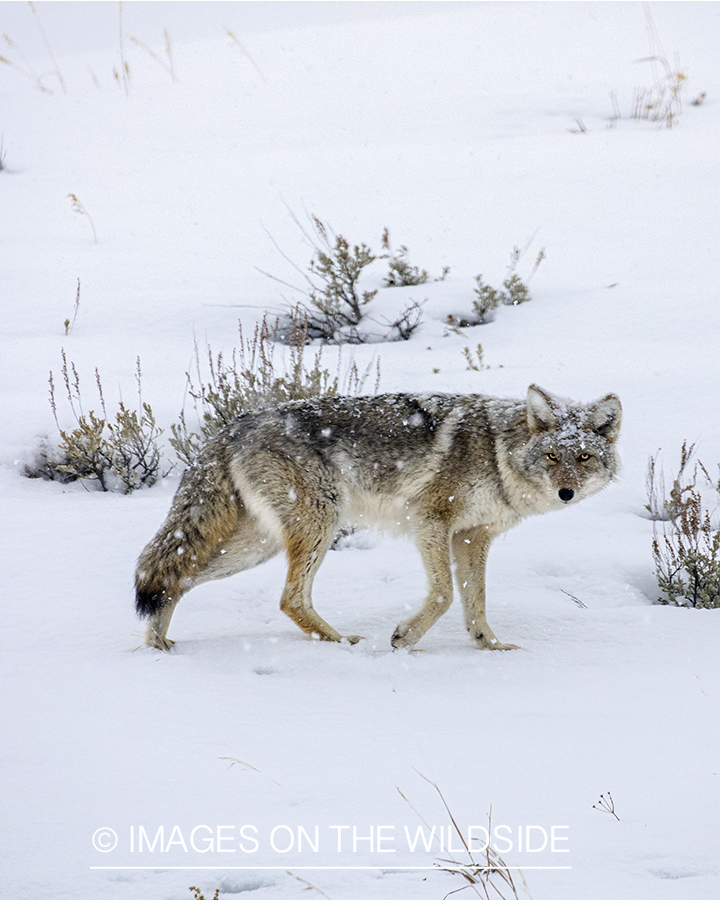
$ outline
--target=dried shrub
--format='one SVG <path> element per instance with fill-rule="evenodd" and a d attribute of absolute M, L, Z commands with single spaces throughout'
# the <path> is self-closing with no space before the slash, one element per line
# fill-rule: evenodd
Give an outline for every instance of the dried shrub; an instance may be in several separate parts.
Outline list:
<path fill-rule="evenodd" d="M 306 228 L 291 211 L 291 217 L 313 249 L 313 254 L 307 270 L 302 269 L 289 259 L 273 239 L 276 249 L 303 279 L 305 286 L 300 289 L 266 272 L 262 273 L 304 295 L 309 301 L 295 306 L 301 309 L 307 320 L 307 339 L 339 344 L 355 344 L 380 341 L 407 340 L 419 325 L 422 314 L 422 304 L 411 300 L 409 304 L 394 321 L 377 323 L 368 316 L 366 308 L 377 294 L 377 289 L 365 290 L 359 286 L 363 271 L 377 259 L 391 258 L 391 270 L 394 286 L 401 284 L 419 284 L 427 280 L 427 274 L 409 265 L 402 254 L 393 256 L 389 250 L 389 235 L 386 228 L 383 239 L 387 253 L 378 255 L 365 243 L 352 245 L 343 235 L 334 233 L 330 227 L 313 214 L 309 215 L 310 229 Z M 368 321 L 381 326 L 382 332 L 368 329 Z"/>
<path fill-rule="evenodd" d="M 720 608 L 720 533 L 701 491 L 701 486 L 720 496 L 720 482 L 714 484 L 705 467 L 698 460 L 691 475 L 684 474 L 695 446 L 683 443 L 680 471 L 674 480 L 669 499 L 660 499 L 656 460 L 651 458 L 648 479 L 648 509 L 653 517 L 653 531 L 652 554 L 661 595 L 658 599 L 660 603 L 694 608 Z"/>
<path fill-rule="evenodd" d="M 531 300 L 531 296 L 528 285 L 540 265 L 545 258 L 545 249 L 541 248 L 530 272 L 524 280 L 519 275 L 516 270 L 520 261 L 526 253 L 532 241 L 532 237 L 523 249 L 515 245 L 512 251 L 506 277 L 500 290 L 486 283 L 481 275 L 475 276 L 476 284 L 474 291 L 476 296 L 472 304 L 473 319 L 472 324 L 485 324 L 492 321 L 496 309 L 502 305 L 511 306 L 516 306 Z"/>
<path fill-rule="evenodd" d="M 492 320 L 494 312 L 497 308 L 503 304 L 504 298 L 502 292 L 485 283 L 481 274 L 475 277 L 476 283 L 474 290 L 476 297 L 473 301 L 472 306 L 472 311 L 474 316 L 474 320 L 473 324 L 485 324 Z"/>
<path fill-rule="evenodd" d="M 422 774 L 418 773 L 437 792 L 449 818 L 453 830 L 461 844 L 468 861 L 457 860 L 452 856 L 448 859 L 440 859 L 436 865 L 440 871 L 460 876 L 465 885 L 448 892 L 442 900 L 470 889 L 476 896 L 501 900 L 519 900 L 519 894 L 512 876 L 512 869 L 490 844 L 488 839 L 484 848 L 478 851 L 471 848 L 466 840 L 448 803 L 436 782 Z M 427 827 L 427 824 L 400 790 L 396 788 L 401 796 Z M 488 834 L 492 834 L 492 806 L 488 815 Z M 518 873 L 524 882 L 524 878 L 518 867 Z M 453 852 L 448 845 L 447 852 Z"/>
<path fill-rule="evenodd" d="M 194 895 L 194 900 L 205 900 L 205 896 L 199 888 L 195 886 L 191 886 L 189 889 Z M 212 900 L 219 900 L 220 896 L 220 889 L 217 887 L 213 896 Z"/>
<path fill-rule="evenodd" d="M 649 87 L 635 87 L 628 118 L 653 122 L 671 128 L 676 124 L 683 110 L 682 96 L 687 80 L 687 74 L 680 69 L 679 59 L 676 53 L 673 66 L 669 63 L 664 50 L 648 4 L 645 4 L 646 25 L 651 52 L 650 56 L 636 61 L 651 64 L 653 82 Z M 615 94 L 611 95 L 614 108 L 610 121 L 612 128 L 623 116 Z M 705 97 L 704 91 L 691 105 L 700 105 Z"/>
<path fill-rule="evenodd" d="M 94 370 L 101 414 L 91 410 L 86 414 L 83 409 L 79 375 L 73 362 L 69 363 L 63 349 L 61 371 L 66 396 L 77 426 L 71 430 L 63 429 L 59 423 L 53 373 L 50 373 L 50 402 L 60 435 L 58 448 L 44 450 L 35 465 L 26 467 L 25 474 L 29 477 L 40 477 L 65 483 L 78 480 L 95 482 L 102 491 L 117 490 L 127 494 L 141 487 L 154 485 L 160 475 L 161 456 L 157 441 L 163 432 L 157 425 L 151 407 L 142 400 L 140 359 L 137 360 L 136 377 L 138 392 L 138 409 L 130 409 L 121 401 L 113 419 L 108 416 L 99 370 Z"/>
<path fill-rule="evenodd" d="M 376 257 L 365 243 L 351 247 L 343 235 L 332 235 L 332 241 L 327 228 L 315 215 L 311 219 L 320 243 L 310 264 L 310 270 L 320 278 L 320 287 L 309 292 L 310 300 L 321 316 L 341 328 L 358 325 L 363 315 L 362 307 L 368 304 L 376 295 L 377 290 L 359 292 L 358 282 L 363 269 L 374 261 Z"/>
<path fill-rule="evenodd" d="M 322 347 L 318 347 L 310 361 L 305 359 L 309 324 L 303 310 L 296 307 L 286 323 L 270 322 L 266 315 L 256 327 L 252 338 L 245 338 L 239 325 L 239 344 L 229 358 L 206 347 L 207 375 L 203 374 L 199 352 L 196 346 L 196 378 L 187 373 L 188 390 L 198 422 L 198 431 L 189 431 L 183 409 L 179 422 L 171 427 L 172 437 L 168 440 L 182 462 L 190 464 L 207 440 L 243 413 L 287 401 L 323 396 L 337 396 L 341 391 L 352 394 L 361 392 L 370 374 L 370 367 L 361 375 L 353 362 L 342 380 L 339 373 L 333 374 L 322 365 Z M 275 357 L 281 339 L 287 350 L 283 363 L 276 363 Z M 375 364 L 379 380 L 379 364 Z"/>
<path fill-rule="evenodd" d="M 428 272 L 410 264 L 408 260 L 408 248 L 402 244 L 396 252 L 392 248 L 390 238 L 389 229 L 385 228 L 382 237 L 383 257 L 389 259 L 388 272 L 383 281 L 384 287 L 396 287 L 415 286 L 426 283 L 429 279 Z"/>
<path fill-rule="evenodd" d="M 646 489 L 648 500 L 645 508 L 653 521 L 672 521 L 678 517 L 681 506 L 682 493 L 688 483 L 687 468 L 694 455 L 695 443 L 689 444 L 684 440 L 681 450 L 678 473 L 673 480 L 672 486 L 667 497 L 663 470 L 658 464 L 659 458 L 659 452 L 649 458 L 646 476 Z M 691 479 L 697 478 L 695 472 Z"/>

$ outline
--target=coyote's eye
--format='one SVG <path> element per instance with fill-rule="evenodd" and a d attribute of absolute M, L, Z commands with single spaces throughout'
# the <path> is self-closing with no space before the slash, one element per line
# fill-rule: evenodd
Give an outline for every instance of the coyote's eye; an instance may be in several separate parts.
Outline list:
<path fill-rule="evenodd" d="M 584 463 L 589 461 L 592 457 L 590 454 L 586 453 L 581 453 L 578 458 L 578 461 Z"/>
<path fill-rule="evenodd" d="M 546 459 L 551 462 L 554 463 L 558 462 L 558 457 L 553 453 L 547 453 L 546 455 Z"/>

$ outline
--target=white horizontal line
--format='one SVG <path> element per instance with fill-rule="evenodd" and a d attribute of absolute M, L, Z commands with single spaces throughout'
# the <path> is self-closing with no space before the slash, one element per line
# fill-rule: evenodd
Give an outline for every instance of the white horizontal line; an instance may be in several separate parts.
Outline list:
<path fill-rule="evenodd" d="M 232 870 L 265 871 L 276 870 L 280 871 L 295 870 L 385 870 L 422 871 L 428 870 L 441 871 L 448 871 L 443 866 L 418 866 L 414 865 L 402 866 L 385 865 L 369 866 L 300 866 L 289 864 L 284 866 L 165 866 L 161 865 L 147 866 L 91 866 L 90 870 L 165 870 L 204 870 L 217 871 Z M 505 867 L 491 866 L 492 870 L 510 871 L 545 870 L 571 870 L 572 866 L 509 866 Z M 483 872 L 487 867 L 466 866 Z"/>

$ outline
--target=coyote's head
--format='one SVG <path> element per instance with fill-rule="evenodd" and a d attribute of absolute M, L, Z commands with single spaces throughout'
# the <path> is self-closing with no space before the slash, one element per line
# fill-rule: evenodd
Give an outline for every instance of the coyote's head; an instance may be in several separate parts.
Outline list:
<path fill-rule="evenodd" d="M 602 489 L 618 473 L 620 462 L 615 445 L 619 432 L 621 420 L 621 405 L 618 396 L 610 394 L 594 403 L 582 404 L 554 396 L 535 385 L 530 385 L 527 397 L 527 422 L 530 434 L 523 456 L 525 474 L 549 506 L 559 506 L 580 500 Z"/>

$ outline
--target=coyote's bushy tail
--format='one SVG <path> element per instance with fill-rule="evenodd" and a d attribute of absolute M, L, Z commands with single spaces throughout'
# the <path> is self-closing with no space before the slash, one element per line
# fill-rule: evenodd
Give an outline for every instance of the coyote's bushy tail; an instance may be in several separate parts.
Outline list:
<path fill-rule="evenodd" d="M 136 612 L 142 618 L 150 617 L 168 604 L 176 602 L 193 584 L 195 578 L 223 548 L 223 544 L 236 528 L 243 503 L 233 485 L 226 459 L 225 447 L 219 439 L 215 439 L 186 470 L 165 523 L 141 553 L 136 570 Z"/>

